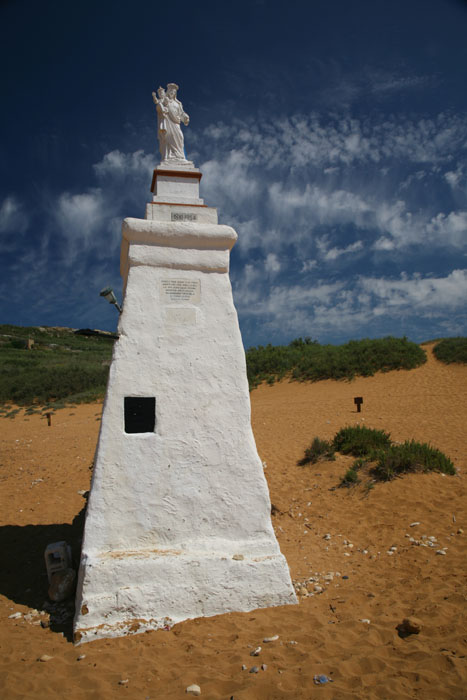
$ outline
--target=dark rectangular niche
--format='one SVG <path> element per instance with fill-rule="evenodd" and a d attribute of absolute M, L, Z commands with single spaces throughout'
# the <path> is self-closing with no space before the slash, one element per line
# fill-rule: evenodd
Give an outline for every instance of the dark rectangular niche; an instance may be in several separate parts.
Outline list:
<path fill-rule="evenodd" d="M 131 434 L 139 433 L 154 432 L 155 426 L 155 407 L 156 401 L 155 397 L 124 397 L 124 408 L 125 432 Z"/>

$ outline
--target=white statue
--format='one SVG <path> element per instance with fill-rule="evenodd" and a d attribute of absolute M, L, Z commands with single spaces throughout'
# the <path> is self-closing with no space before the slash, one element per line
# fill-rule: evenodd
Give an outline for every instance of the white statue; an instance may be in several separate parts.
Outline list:
<path fill-rule="evenodd" d="M 184 139 L 180 124 L 182 121 L 186 127 L 189 123 L 189 116 L 184 112 L 182 104 L 177 98 L 177 94 L 178 86 L 172 82 L 167 85 L 167 92 L 161 87 L 157 88 L 157 96 L 153 91 L 152 96 L 157 109 L 158 117 L 158 133 L 159 147 L 161 155 L 161 162 L 165 161 L 183 163 L 188 163 L 184 151 Z"/>

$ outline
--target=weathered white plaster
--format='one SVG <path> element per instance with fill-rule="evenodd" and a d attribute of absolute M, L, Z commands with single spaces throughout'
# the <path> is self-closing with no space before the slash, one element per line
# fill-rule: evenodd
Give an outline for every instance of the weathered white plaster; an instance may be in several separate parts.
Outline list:
<path fill-rule="evenodd" d="M 182 203 L 203 204 L 203 200 L 199 198 L 199 180 L 195 178 L 179 176 L 162 175 L 160 170 L 157 175 L 156 184 L 153 201 L 158 202 Z"/>
<path fill-rule="evenodd" d="M 121 272 L 126 283 L 123 308 L 119 324 L 119 340 L 115 343 L 86 518 L 76 603 L 75 640 L 79 642 L 160 628 L 190 618 L 297 602 L 287 566 L 272 529 L 268 489 L 251 428 L 249 395 L 243 347 L 228 274 L 229 253 L 238 236 L 231 227 L 205 221 L 172 221 L 168 215 L 181 209 L 174 206 L 168 209 L 153 208 L 152 215 L 160 211 L 160 219 L 124 219 L 122 230 Z M 156 397 L 156 422 L 154 432 L 125 433 L 124 397 Z M 184 205 L 183 212 L 198 212 L 199 208 Z"/>

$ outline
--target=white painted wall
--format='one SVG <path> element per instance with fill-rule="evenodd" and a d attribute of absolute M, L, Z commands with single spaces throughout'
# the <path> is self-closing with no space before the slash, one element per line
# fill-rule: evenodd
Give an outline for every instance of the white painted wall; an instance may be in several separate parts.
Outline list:
<path fill-rule="evenodd" d="M 296 602 L 286 561 L 281 554 L 271 525 L 269 493 L 252 433 L 245 357 L 228 272 L 229 252 L 237 237 L 230 227 L 207 223 L 128 219 L 123 223 L 122 273 L 128 276 L 123 308 L 111 366 L 87 515 L 78 585 L 75 633 L 77 642 L 159 628 L 189 618 Z M 156 396 L 156 432 L 129 435 L 124 432 L 124 396 Z M 191 283 L 194 291 L 190 298 L 177 301 L 167 288 Z"/>

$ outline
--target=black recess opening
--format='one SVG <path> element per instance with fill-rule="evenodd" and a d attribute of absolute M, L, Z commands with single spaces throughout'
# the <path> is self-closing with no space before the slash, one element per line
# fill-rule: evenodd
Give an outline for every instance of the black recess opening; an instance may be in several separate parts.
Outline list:
<path fill-rule="evenodd" d="M 124 397 L 124 406 L 125 432 L 130 434 L 137 433 L 154 432 L 155 426 L 155 397 Z"/>

